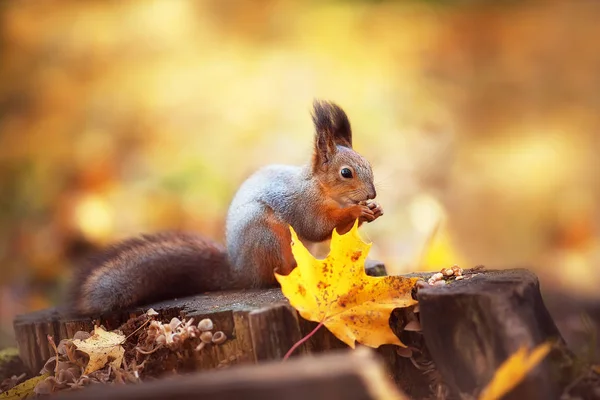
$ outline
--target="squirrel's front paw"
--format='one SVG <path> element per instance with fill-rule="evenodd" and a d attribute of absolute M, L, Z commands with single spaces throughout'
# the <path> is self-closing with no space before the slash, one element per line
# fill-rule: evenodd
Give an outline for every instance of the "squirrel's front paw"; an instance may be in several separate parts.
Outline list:
<path fill-rule="evenodd" d="M 366 205 L 372 212 L 374 216 L 374 217 L 371 221 L 376 219 L 383 215 L 383 210 L 381 206 L 378 203 L 374 202 L 368 202 Z"/>
<path fill-rule="evenodd" d="M 355 210 L 356 210 L 354 219 L 358 218 L 360 223 L 373 221 L 376 218 L 373 212 L 368 206 L 369 205 L 357 205 Z"/>

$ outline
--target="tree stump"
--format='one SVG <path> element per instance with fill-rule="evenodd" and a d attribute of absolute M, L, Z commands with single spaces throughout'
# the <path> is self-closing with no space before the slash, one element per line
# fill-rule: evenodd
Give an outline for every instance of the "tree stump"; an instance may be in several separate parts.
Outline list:
<path fill-rule="evenodd" d="M 222 330 L 229 339 L 219 346 L 211 346 L 209 351 L 201 351 L 193 361 L 193 370 L 209 370 L 226 365 L 251 364 L 272 360 L 280 360 L 295 342 L 299 340 L 315 328 L 317 324 L 301 318 L 278 289 L 266 289 L 229 292 L 215 292 L 186 298 L 167 301 L 93 317 L 78 316 L 69 313 L 63 308 L 55 308 L 18 316 L 14 322 L 14 328 L 21 357 L 28 368 L 35 374 L 42 368 L 46 360 L 54 354 L 47 339 L 48 335 L 53 336 L 55 342 L 72 337 L 77 330 L 92 331 L 95 325 L 103 325 L 108 330 L 116 329 L 130 318 L 141 315 L 151 308 L 159 313 L 159 320 L 168 321 L 173 317 L 186 318 L 193 317 L 197 321 L 207 317 L 213 320 L 216 330 Z M 383 346 L 376 351 L 381 354 L 387 366 L 387 373 L 400 387 L 404 385 L 415 387 L 412 396 L 424 397 L 429 393 L 428 380 L 409 360 L 396 354 L 394 346 Z M 320 353 L 338 349 L 349 349 L 324 327 L 292 353 L 292 357 L 310 353 Z"/>
<path fill-rule="evenodd" d="M 551 399 L 559 397 L 565 383 L 555 377 L 568 375 L 568 371 L 561 370 L 561 362 L 569 355 L 565 348 L 565 344 L 541 297 L 538 280 L 535 274 L 525 269 L 483 272 L 467 280 L 455 281 L 447 285 L 426 287 L 418 291 L 420 318 L 426 346 L 444 382 L 453 394 L 473 394 L 488 383 L 501 363 L 522 346 L 530 349 L 546 341 L 551 341 L 559 345 L 544 362 L 504 399 Z"/>
<path fill-rule="evenodd" d="M 420 313 L 413 313 L 412 308 L 394 311 L 390 320 L 391 329 L 413 350 L 407 352 L 390 345 L 382 346 L 376 351 L 383 360 L 390 377 L 410 398 L 421 399 L 449 390 L 450 396 L 473 395 L 489 382 L 498 366 L 522 345 L 530 348 L 547 340 L 564 343 L 543 303 L 536 275 L 526 270 L 514 270 L 481 272 L 469 279 L 453 281 L 446 285 L 426 287 L 417 291 Z M 14 323 L 20 354 L 26 366 L 36 374 L 52 354 L 46 335 L 54 336 L 55 341 L 72 336 L 78 330 L 92 331 L 94 324 L 101 324 L 111 331 L 133 316 L 138 316 L 152 308 L 158 312 L 161 320 L 167 321 L 174 317 L 212 318 L 217 330 L 223 330 L 230 340 L 201 354 L 194 361 L 194 369 L 212 369 L 225 364 L 249 364 L 281 359 L 293 344 L 315 328 L 316 323 L 302 319 L 277 289 L 210 293 L 188 298 L 168 301 L 90 318 L 72 315 L 59 308 L 18 316 Z M 550 372 L 566 375 L 558 366 L 568 353 L 556 351 L 506 398 L 550 399 L 558 397 L 564 384 Z M 323 327 L 295 351 L 294 356 L 348 348 Z M 404 331 L 408 321 L 420 320 L 423 332 Z M 426 279 L 432 274 L 419 274 Z"/>

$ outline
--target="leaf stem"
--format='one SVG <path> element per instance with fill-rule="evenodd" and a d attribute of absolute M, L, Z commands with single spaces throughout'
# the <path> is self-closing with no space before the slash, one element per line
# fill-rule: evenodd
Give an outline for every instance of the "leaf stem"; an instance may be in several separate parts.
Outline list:
<path fill-rule="evenodd" d="M 312 331 L 293 345 L 288 352 L 284 356 L 282 361 L 286 361 L 297 348 L 309 339 L 324 325 L 324 321 L 321 321 Z"/>

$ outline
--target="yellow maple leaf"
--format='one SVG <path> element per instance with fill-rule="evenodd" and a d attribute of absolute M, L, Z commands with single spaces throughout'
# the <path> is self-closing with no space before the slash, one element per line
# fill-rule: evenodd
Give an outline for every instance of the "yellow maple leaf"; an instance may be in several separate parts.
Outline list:
<path fill-rule="evenodd" d="M 28 379 L 20 384 L 9 390 L 0 394 L 0 399 L 5 400 L 18 400 L 35 397 L 34 390 L 37 384 L 47 378 L 50 375 L 47 373 L 42 375 Z"/>
<path fill-rule="evenodd" d="M 531 370 L 541 362 L 551 349 L 551 344 L 547 342 L 538 346 L 529 354 L 524 346 L 522 347 L 501 364 L 496 371 L 492 380 L 483 390 L 479 396 L 479 400 L 496 400 L 501 398 L 519 384 Z"/>
<path fill-rule="evenodd" d="M 351 347 L 355 348 L 355 341 L 371 347 L 378 347 L 383 344 L 393 344 L 404 346 L 389 326 L 389 319 L 392 309 L 406 307 L 416 303 L 411 296 L 411 290 L 418 279 L 396 276 L 372 277 L 365 274 L 364 263 L 371 246 L 363 241 L 358 234 L 356 222 L 354 226 L 347 234 L 339 235 L 334 229 L 329 256 L 322 260 L 315 259 L 300 241 L 292 228 L 292 251 L 298 266 L 287 276 L 275 274 L 284 294 L 304 318 L 316 322 L 322 322 L 336 337 Z"/>
<path fill-rule="evenodd" d="M 94 334 L 85 340 L 73 340 L 73 344 L 77 347 L 77 349 L 84 352 L 89 355 L 90 359 L 85 369 L 84 374 L 88 374 L 103 368 L 108 362 L 112 367 L 117 368 L 121 366 L 125 350 L 121 345 L 125 341 L 125 336 L 112 332 L 108 332 L 100 327 L 95 327 Z"/>

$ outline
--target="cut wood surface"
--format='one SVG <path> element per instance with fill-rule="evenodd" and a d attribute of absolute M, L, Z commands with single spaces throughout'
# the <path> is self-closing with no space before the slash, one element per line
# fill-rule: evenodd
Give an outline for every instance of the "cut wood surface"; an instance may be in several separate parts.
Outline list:
<path fill-rule="evenodd" d="M 419 399 L 442 393 L 475 395 L 490 379 L 500 364 L 521 346 L 532 347 L 546 340 L 563 341 L 542 301 L 536 275 L 526 270 L 513 270 L 480 272 L 469 279 L 451 282 L 446 285 L 426 287 L 418 291 L 420 313 L 413 313 L 412 308 L 394 311 L 390 320 L 391 328 L 411 350 L 398 353 L 398 347 L 390 345 L 380 347 L 377 351 L 393 381 L 411 398 Z M 21 356 L 31 370 L 37 373 L 51 353 L 46 335 L 53 335 L 56 341 L 73 335 L 78 330 L 92 331 L 94 324 L 101 324 L 110 330 L 118 327 L 132 316 L 137 316 L 152 308 L 158 311 L 160 320 L 167 321 L 174 317 L 212 318 L 216 330 L 223 330 L 229 339 L 223 344 L 202 352 L 194 362 L 193 369 L 211 369 L 229 364 L 247 364 L 281 359 L 293 344 L 315 328 L 317 324 L 303 319 L 291 307 L 278 289 L 211 293 L 115 312 L 92 318 L 72 315 L 59 308 L 19 316 L 14 324 Z M 550 370 L 564 359 L 566 352 L 556 352 L 507 398 L 551 399 L 557 397 L 565 383 L 551 377 Z M 318 332 L 294 352 L 293 357 L 348 348 L 323 327 Z M 404 331 L 404 327 L 408 322 L 419 319 L 424 332 Z M 432 274 L 419 274 L 427 279 Z"/>

